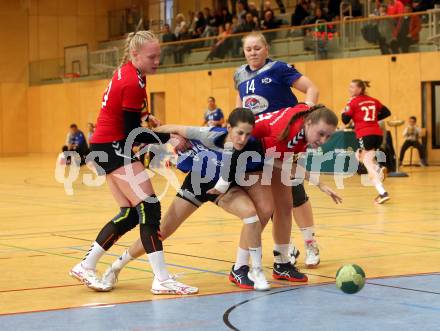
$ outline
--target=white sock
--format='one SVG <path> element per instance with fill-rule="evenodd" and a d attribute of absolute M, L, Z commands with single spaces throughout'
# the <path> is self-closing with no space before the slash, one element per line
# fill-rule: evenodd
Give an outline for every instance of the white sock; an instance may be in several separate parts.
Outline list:
<path fill-rule="evenodd" d="M 82 266 L 87 269 L 96 270 L 96 265 L 100 258 L 104 255 L 106 251 L 96 242 L 96 241 L 92 243 L 91 247 L 86 255 L 82 261 Z"/>
<path fill-rule="evenodd" d="M 315 241 L 315 239 L 314 226 L 310 226 L 308 227 L 302 228 L 300 229 L 305 243 L 308 244 L 314 241 Z"/>
<path fill-rule="evenodd" d="M 262 247 L 260 246 L 261 247 L 253 248 L 249 247 L 249 252 L 251 259 L 253 268 L 262 268 Z"/>
<path fill-rule="evenodd" d="M 250 264 L 249 263 L 249 258 L 250 254 L 249 250 L 241 249 L 239 246 L 237 250 L 236 261 L 234 265 L 234 269 L 235 271 L 239 269 L 241 266 Z"/>
<path fill-rule="evenodd" d="M 279 253 L 279 255 L 274 255 L 275 263 L 281 263 L 281 264 L 290 262 L 289 252 L 289 248 L 290 244 L 274 244 L 274 254 L 275 252 L 275 251 Z"/>
<path fill-rule="evenodd" d="M 134 260 L 134 259 L 129 253 L 127 248 L 122 255 L 118 257 L 118 259 L 113 262 L 112 266 L 111 266 L 113 270 L 120 270 L 124 268 L 130 261 Z"/>
<path fill-rule="evenodd" d="M 383 195 L 386 191 L 381 183 L 377 183 L 375 186 L 376 189 L 380 195 Z"/>
<path fill-rule="evenodd" d="M 168 279 L 170 278 L 165 264 L 163 251 L 156 251 L 156 252 L 148 254 L 148 258 L 151 266 L 153 270 L 155 277 L 159 279 L 159 281 L 163 281 Z"/>

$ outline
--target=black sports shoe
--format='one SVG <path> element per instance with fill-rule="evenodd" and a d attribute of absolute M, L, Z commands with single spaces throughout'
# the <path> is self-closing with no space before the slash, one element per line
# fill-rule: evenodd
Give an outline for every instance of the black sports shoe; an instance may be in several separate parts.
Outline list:
<path fill-rule="evenodd" d="M 390 198 L 387 192 L 383 193 L 385 194 L 380 195 L 380 194 L 376 197 L 374 201 L 375 201 L 376 204 L 382 204 L 390 199 Z"/>
<path fill-rule="evenodd" d="M 289 262 L 287 263 L 274 263 L 273 268 L 273 278 L 275 279 L 282 280 L 286 280 L 292 282 L 307 282 L 308 280 L 307 276 L 299 271 L 298 269 Z"/>
<path fill-rule="evenodd" d="M 233 265 L 229 276 L 229 280 L 240 288 L 245 289 L 254 289 L 254 282 L 252 281 L 248 278 L 248 274 L 250 269 L 249 266 L 245 265 L 241 266 L 238 270 L 234 270 L 234 265 Z"/>

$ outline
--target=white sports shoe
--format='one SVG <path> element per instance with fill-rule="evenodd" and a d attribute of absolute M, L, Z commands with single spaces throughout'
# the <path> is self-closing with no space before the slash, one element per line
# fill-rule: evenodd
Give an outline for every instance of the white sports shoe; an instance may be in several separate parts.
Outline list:
<path fill-rule="evenodd" d="M 299 257 L 300 253 L 300 251 L 292 244 L 290 244 L 289 247 L 289 251 L 290 263 L 294 266 L 295 266 L 297 262 L 297 258 Z"/>
<path fill-rule="evenodd" d="M 118 281 L 118 276 L 121 270 L 120 269 L 118 270 L 113 269 L 111 265 L 110 267 L 108 267 L 103 275 L 102 279 L 102 283 L 103 283 L 108 287 L 111 289 L 113 289 L 117 283 Z"/>
<path fill-rule="evenodd" d="M 315 240 L 311 242 L 306 244 L 306 253 L 305 264 L 307 268 L 316 268 L 319 264 L 320 262 L 319 249 L 317 244 Z"/>
<path fill-rule="evenodd" d="M 168 279 L 160 282 L 158 278 L 154 277 L 151 290 L 152 294 L 163 295 L 171 294 L 182 295 L 189 295 L 198 293 L 198 288 L 186 285 L 175 280 L 175 278 L 171 277 Z"/>
<path fill-rule="evenodd" d="M 249 270 L 248 277 L 249 279 L 254 282 L 254 289 L 258 291 L 265 291 L 270 289 L 271 287 L 270 283 L 268 282 L 262 269 L 260 268 L 252 268 L 250 272 Z"/>
<path fill-rule="evenodd" d="M 86 269 L 83 267 L 81 262 L 76 265 L 70 270 L 69 275 L 76 279 L 88 287 L 96 291 L 105 292 L 111 290 L 111 289 L 99 279 L 96 273 L 96 270 Z"/>

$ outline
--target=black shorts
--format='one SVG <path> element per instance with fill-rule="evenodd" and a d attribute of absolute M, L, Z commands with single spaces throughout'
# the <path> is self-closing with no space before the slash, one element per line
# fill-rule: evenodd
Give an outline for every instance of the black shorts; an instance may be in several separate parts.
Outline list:
<path fill-rule="evenodd" d="M 211 181 L 207 183 L 200 183 L 200 176 L 191 172 L 186 176 L 182 185 L 176 195 L 177 196 L 189 202 L 195 206 L 200 207 L 204 203 L 210 201 L 215 203 L 219 195 L 212 194 L 208 194 L 207 191 L 214 187 L 217 181 Z M 234 183 L 230 185 L 230 189 L 236 184 Z"/>
<path fill-rule="evenodd" d="M 129 156 L 124 155 L 124 148 L 125 140 L 121 140 L 108 143 L 94 143 L 90 144 L 91 153 L 87 157 L 86 162 L 93 161 L 95 165 L 98 175 L 105 175 L 110 173 L 127 164 L 130 164 L 140 160 L 135 156 L 131 150 Z"/>
<path fill-rule="evenodd" d="M 371 150 L 378 150 L 382 144 L 383 138 L 382 136 L 376 135 L 367 135 L 369 136 L 365 136 L 358 139 L 360 148 L 362 150 L 370 151 Z"/>

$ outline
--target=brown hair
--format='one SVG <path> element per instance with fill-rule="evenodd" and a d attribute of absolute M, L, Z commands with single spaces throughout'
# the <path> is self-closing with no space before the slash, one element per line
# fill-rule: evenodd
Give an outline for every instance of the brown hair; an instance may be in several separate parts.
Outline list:
<path fill-rule="evenodd" d="M 253 126 L 255 126 L 255 116 L 251 110 L 247 108 L 243 108 L 239 107 L 240 108 L 235 108 L 230 114 L 227 121 L 231 126 L 232 127 L 236 127 L 240 122 L 243 123 L 247 123 Z"/>
<path fill-rule="evenodd" d="M 287 125 L 280 135 L 278 139 L 282 141 L 288 138 L 291 126 L 300 118 L 304 118 L 304 120 L 310 120 L 312 124 L 318 123 L 322 119 L 326 124 L 331 125 L 336 127 L 338 123 L 338 118 L 334 112 L 325 106 L 321 104 L 317 104 L 309 109 L 295 114 L 292 116 Z"/>
<path fill-rule="evenodd" d="M 369 81 L 365 81 L 360 79 L 354 79 L 353 78 L 352 83 L 355 83 L 357 87 L 361 88 L 361 95 L 367 94 L 366 93 L 366 88 L 370 87 L 370 83 Z"/>
<path fill-rule="evenodd" d="M 159 41 L 158 37 L 151 31 L 141 30 L 141 31 L 129 33 L 125 42 L 124 51 L 119 68 L 130 60 L 131 54 L 130 54 L 132 50 L 139 50 L 142 45 L 146 42 Z"/>

